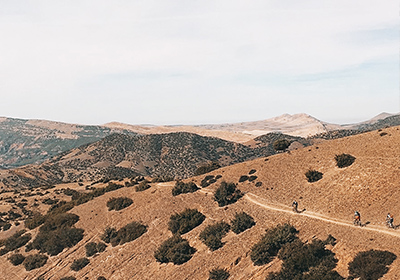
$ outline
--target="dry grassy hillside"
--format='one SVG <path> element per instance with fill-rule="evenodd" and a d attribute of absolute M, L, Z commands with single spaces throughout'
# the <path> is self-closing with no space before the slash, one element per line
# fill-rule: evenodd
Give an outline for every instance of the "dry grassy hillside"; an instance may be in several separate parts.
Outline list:
<path fill-rule="evenodd" d="M 383 223 L 387 212 L 394 213 L 396 226 L 400 223 L 400 186 L 400 126 L 346 138 L 328 141 L 310 147 L 234 165 L 216 170 L 211 173 L 186 180 L 195 182 L 199 186 L 206 175 L 222 175 L 216 182 L 193 193 L 172 196 L 171 191 L 175 183 L 152 183 L 150 189 L 137 193 L 134 188 L 122 188 L 105 194 L 70 210 L 81 218 L 74 226 L 85 229 L 83 240 L 75 246 L 49 258 L 45 266 L 26 272 L 22 265 L 14 266 L 7 260 L 11 253 L 0 256 L 0 279 L 35 279 L 41 275 L 46 279 L 59 279 L 66 276 L 74 276 L 78 279 L 96 279 L 101 275 L 108 279 L 207 279 L 209 270 L 219 267 L 228 269 L 232 279 L 265 279 L 269 272 L 279 270 L 281 262 L 277 259 L 264 266 L 255 266 L 250 259 L 250 249 L 267 229 L 280 223 L 289 222 L 300 231 L 299 237 L 304 241 L 310 241 L 315 238 L 325 239 L 330 233 L 337 239 L 337 243 L 332 249 L 339 261 L 336 270 L 344 277 L 348 276 L 347 265 L 359 251 L 373 249 L 388 250 L 399 256 L 390 267 L 389 272 L 381 279 L 400 279 L 400 230 L 387 229 Z M 172 236 L 167 225 L 171 215 L 182 211 L 186 208 L 196 208 L 207 217 L 200 226 L 183 235 L 197 251 L 189 261 L 181 265 L 161 264 L 154 259 L 154 252 L 164 240 Z M 85 256 L 85 244 L 91 241 L 98 241 L 107 226 L 119 228 L 132 221 L 139 221 L 148 226 L 147 232 L 134 241 L 113 247 L 109 244 L 106 250 L 89 258 L 91 263 L 76 273 L 69 268 L 73 260 Z M 212 252 L 199 240 L 199 234 L 206 226 L 222 220 L 230 223 L 236 212 L 244 211 L 255 219 L 255 226 L 237 235 L 231 231 L 223 238 L 224 246 Z M 213 199 L 213 193 L 223 180 L 236 183 L 238 187 L 245 195 L 235 203 L 224 207 L 219 207 Z M 126 196 L 133 200 L 133 204 L 120 211 L 108 211 L 106 204 L 110 197 Z M 351 166 L 338 169 L 334 157 L 342 153 L 352 154 L 357 159 Z M 323 179 L 313 183 L 308 183 L 305 174 L 310 168 L 323 172 Z M 355 209 L 361 212 L 364 227 L 352 226 L 352 216 Z M 299 201 L 299 209 L 307 209 L 301 214 L 293 213 L 289 207 L 294 199 Z M 67 199 L 54 191 L 65 186 L 59 186 L 43 196 L 55 196 L 61 199 Z M 257 176 L 251 183 L 247 180 L 239 183 L 241 175 Z M 16 194 L 5 193 L 1 197 L 14 196 L 17 203 L 21 198 Z M 28 198 L 28 208 L 38 196 L 34 195 Z M 5 209 L 11 205 L 3 199 L 0 206 Z M 84 187 L 72 183 L 69 187 L 79 188 L 84 191 Z M 6 232 L 0 232 L 0 239 L 10 235 Z M 26 255 L 33 252 L 25 253 L 23 247 L 18 251 Z M 38 230 L 31 230 L 33 237 Z M 15 225 L 8 231 L 16 231 Z"/>

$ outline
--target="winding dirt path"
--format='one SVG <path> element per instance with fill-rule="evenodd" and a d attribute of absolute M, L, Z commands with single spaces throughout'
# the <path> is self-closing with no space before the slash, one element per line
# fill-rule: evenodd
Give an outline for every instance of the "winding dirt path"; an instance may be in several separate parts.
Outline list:
<path fill-rule="evenodd" d="M 269 210 L 278 211 L 293 215 L 298 215 L 305 216 L 311 218 L 316 219 L 335 224 L 355 228 L 382 233 L 396 237 L 400 237 L 400 232 L 394 231 L 396 230 L 384 229 L 373 225 L 369 225 L 361 227 L 356 227 L 350 222 L 345 221 L 325 216 L 315 212 L 307 211 L 301 213 L 297 213 L 293 212 L 291 208 L 286 206 L 281 205 L 272 203 L 252 193 L 248 193 L 243 197 L 250 202 Z"/>

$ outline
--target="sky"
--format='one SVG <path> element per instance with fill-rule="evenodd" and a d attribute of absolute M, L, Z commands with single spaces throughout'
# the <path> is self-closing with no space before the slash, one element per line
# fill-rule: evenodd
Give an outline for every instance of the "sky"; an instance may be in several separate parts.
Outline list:
<path fill-rule="evenodd" d="M 284 114 L 305 113 L 323 121 L 342 124 L 364 121 L 384 112 L 395 113 L 400 112 L 400 96 L 399 67 L 400 29 L 399 2 L 395 0 L 302 0 L 250 0 L 246 1 L 230 0 L 115 0 L 111 1 L 95 0 L 0 0 L 0 116 L 27 119 L 40 119 L 83 124 L 102 124 L 114 121 L 132 124 L 174 125 L 183 124 L 213 124 L 264 120 Z"/>

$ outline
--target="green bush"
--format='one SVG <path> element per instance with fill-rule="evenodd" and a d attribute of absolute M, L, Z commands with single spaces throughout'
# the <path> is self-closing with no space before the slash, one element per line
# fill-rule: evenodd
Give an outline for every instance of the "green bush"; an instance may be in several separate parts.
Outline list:
<path fill-rule="evenodd" d="M 209 280 L 224 280 L 228 279 L 230 275 L 227 269 L 223 269 L 218 268 L 214 269 L 211 269 L 213 270 L 209 271 Z"/>
<path fill-rule="evenodd" d="M 196 176 L 211 172 L 212 171 L 220 168 L 221 167 L 219 163 L 214 161 L 214 162 L 207 163 L 200 166 L 196 169 L 194 175 L 195 173 L 195 177 Z"/>
<path fill-rule="evenodd" d="M 136 186 L 135 187 L 136 192 L 138 192 L 146 190 L 150 188 L 151 187 L 148 181 L 147 180 L 143 180 L 145 181 L 142 181 Z"/>
<path fill-rule="evenodd" d="M 255 225 L 254 219 L 251 216 L 244 212 L 240 212 L 242 213 L 236 213 L 234 218 L 231 222 L 231 228 L 234 233 L 238 234 L 250 228 Z"/>
<path fill-rule="evenodd" d="M 372 250 L 367 251 L 359 252 L 353 260 L 353 261 L 349 263 L 349 273 L 351 277 L 358 278 L 358 277 L 362 280 L 373 280 L 378 279 L 388 272 L 389 268 L 388 267 L 397 257 L 396 255 L 388 251 Z"/>
<path fill-rule="evenodd" d="M 172 190 L 172 195 L 175 196 L 185 193 L 192 193 L 198 190 L 199 189 L 195 183 L 193 182 L 191 182 L 185 183 L 181 181 L 177 181 L 173 189 Z"/>
<path fill-rule="evenodd" d="M 15 254 L 11 255 L 8 259 L 10 262 L 12 264 L 15 266 L 19 265 L 19 264 L 23 263 L 24 259 L 25 261 L 25 256 L 24 256 L 21 254 Z"/>
<path fill-rule="evenodd" d="M 298 231 L 290 224 L 286 223 L 286 224 L 276 226 L 275 228 L 267 229 L 265 234 L 262 236 L 261 240 L 254 245 L 251 249 L 250 255 L 251 259 L 255 265 L 263 265 L 270 262 L 278 253 L 280 249 L 284 244 L 292 242 L 297 238 Z"/>
<path fill-rule="evenodd" d="M 39 268 L 45 265 L 47 261 L 48 257 L 46 255 L 40 254 L 33 254 L 35 255 L 31 255 L 27 256 L 23 262 L 23 264 L 26 270 L 29 271 L 34 269 Z"/>
<path fill-rule="evenodd" d="M 227 223 L 222 221 L 212 225 L 208 225 L 200 234 L 199 237 L 202 242 L 210 249 L 213 251 L 218 249 L 222 247 L 223 245 L 221 239 L 228 233 L 230 229 L 230 225 Z"/>
<path fill-rule="evenodd" d="M 147 228 L 146 226 L 134 221 L 126 225 L 117 231 L 116 229 L 111 227 L 107 227 L 104 232 L 100 237 L 104 242 L 109 243 L 113 246 L 121 245 L 125 243 L 130 242 L 136 239 L 142 235 L 146 232 L 147 232 Z"/>
<path fill-rule="evenodd" d="M 228 183 L 224 181 L 222 181 L 220 185 L 216 190 L 214 194 L 214 200 L 217 201 L 219 206 L 223 206 L 234 203 L 244 195 L 239 191 L 241 190 L 236 189 L 236 185 L 233 183 Z"/>
<path fill-rule="evenodd" d="M 90 263 L 89 259 L 85 258 L 80 258 L 75 260 L 74 260 L 72 264 L 71 265 L 71 270 L 78 271 L 85 267 L 86 266 Z"/>
<path fill-rule="evenodd" d="M 127 197 L 117 197 L 113 198 L 110 198 L 107 203 L 107 206 L 109 211 L 114 210 L 118 211 L 123 209 L 129 206 L 133 203 L 133 200 Z"/>
<path fill-rule="evenodd" d="M 2 241 L 4 247 L 1 251 L 0 255 L 4 255 L 8 252 L 15 250 L 25 245 L 31 238 L 31 234 L 28 233 L 24 235 L 25 231 L 26 230 L 20 230 L 8 238 Z"/>
<path fill-rule="evenodd" d="M 344 168 L 349 166 L 352 165 L 355 160 L 355 157 L 349 154 L 348 154 L 342 153 L 344 154 L 336 155 L 335 156 L 336 163 L 339 168 Z"/>
<path fill-rule="evenodd" d="M 277 151 L 283 151 L 287 149 L 290 145 L 290 142 L 288 140 L 284 139 L 278 139 L 280 140 L 276 140 L 273 144 L 274 149 Z"/>
<path fill-rule="evenodd" d="M 314 170 L 309 169 L 311 170 L 308 170 L 305 174 L 305 175 L 307 178 L 308 182 L 313 183 L 311 182 L 315 182 L 321 179 L 322 179 L 323 175 L 324 174 L 318 171 Z"/>
<path fill-rule="evenodd" d="M 193 255 L 196 251 L 196 249 L 190 246 L 187 240 L 182 238 L 181 236 L 177 234 L 163 242 L 157 249 L 154 254 L 154 256 L 158 262 L 163 263 L 167 263 L 171 262 L 174 264 L 182 264 L 190 260 Z"/>
<path fill-rule="evenodd" d="M 171 214 L 170 220 L 168 224 L 168 229 L 174 234 L 176 233 L 183 234 L 188 232 L 199 225 L 205 220 L 205 216 L 196 209 L 190 209 L 186 208 L 183 212 L 172 215 Z"/>

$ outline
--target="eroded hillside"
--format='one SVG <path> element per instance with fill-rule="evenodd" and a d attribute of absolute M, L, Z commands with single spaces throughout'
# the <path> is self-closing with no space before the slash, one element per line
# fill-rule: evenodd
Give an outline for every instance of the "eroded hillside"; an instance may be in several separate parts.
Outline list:
<path fill-rule="evenodd" d="M 81 199 L 69 212 L 79 216 L 79 220 L 73 227 L 85 229 L 83 238 L 75 245 L 49 258 L 44 266 L 28 271 L 21 265 L 14 266 L 6 259 L 17 252 L 27 256 L 37 251 L 24 252 L 26 245 L 1 256 L 0 275 L 12 275 L 13 279 L 59 279 L 71 275 L 79 279 L 96 279 L 100 276 L 111 279 L 208 279 L 209 271 L 215 268 L 225 268 L 233 279 L 265 279 L 269 272 L 280 270 L 282 261 L 275 259 L 266 265 L 255 265 L 251 259 L 251 249 L 260 239 L 266 229 L 288 222 L 298 229 L 300 240 L 310 242 L 316 238 L 324 240 L 331 234 L 336 240 L 336 244 L 330 248 L 338 260 L 336 270 L 343 278 L 348 276 L 348 264 L 359 252 L 371 249 L 387 250 L 398 256 L 382 279 L 400 279 L 400 232 L 384 226 L 385 216 L 389 212 L 395 215 L 395 225 L 399 225 L 400 208 L 399 204 L 400 164 L 400 127 L 394 127 L 340 139 L 333 140 L 265 158 L 261 158 L 218 169 L 210 173 L 185 180 L 196 184 L 199 189 L 192 193 L 171 195 L 176 182 L 152 183 L 142 191 L 138 191 L 130 179 L 118 182 L 122 187 L 88 199 Z M 73 191 L 64 191 L 68 188 L 89 194 L 108 185 L 101 183 L 84 182 L 77 184 L 62 185 L 46 190 L 27 190 L 22 193 L 3 193 L 1 203 L 4 219 L 10 216 L 9 210 L 23 214 L 22 208 L 44 213 L 52 206 L 43 203 L 46 198 L 69 201 L 78 200 L 80 196 L 73 196 Z M 179 265 L 160 263 L 154 258 L 154 253 L 165 240 L 173 236 L 168 226 L 171 215 L 182 212 L 186 208 L 196 209 L 205 216 L 205 220 L 193 229 L 182 235 L 196 251 L 189 260 Z M 100 242 L 106 228 L 111 227 L 118 229 L 134 221 L 147 226 L 147 231 L 135 240 L 116 246 L 108 245 L 104 251 L 89 257 L 89 264 L 78 271 L 71 270 L 72 261 L 86 256 L 85 245 L 91 242 Z M 238 235 L 230 231 L 222 240 L 224 246 L 212 252 L 201 240 L 199 235 L 208 226 L 220 221 L 231 222 L 235 214 L 243 211 L 253 217 L 256 224 Z M 235 203 L 220 207 L 214 199 L 214 193 L 223 181 L 235 183 L 243 195 Z M 121 210 L 108 210 L 107 203 L 111 197 L 129 197 L 134 203 Z M 344 153 L 355 156 L 355 162 L 343 169 L 336 166 L 335 156 Z M 10 220 L 11 228 L 0 233 L 4 239 L 23 227 L 22 218 Z M 322 179 L 309 183 L 305 174 L 310 169 L 322 172 Z M 357 227 L 352 224 L 354 210 L 360 211 L 364 227 Z M 289 205 L 297 199 L 301 213 L 294 213 Z M 28 230 L 34 240 L 39 229 Z M 27 203 L 23 207 L 18 203 Z"/>

